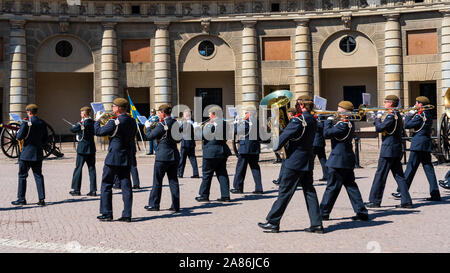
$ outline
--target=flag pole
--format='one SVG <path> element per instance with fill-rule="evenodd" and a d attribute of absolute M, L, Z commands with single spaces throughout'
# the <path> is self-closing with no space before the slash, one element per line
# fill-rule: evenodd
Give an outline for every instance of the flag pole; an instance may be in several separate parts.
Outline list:
<path fill-rule="evenodd" d="M 135 120 L 138 131 L 141 137 L 141 139 L 143 143 L 144 148 L 144 152 L 147 153 L 146 148 L 145 142 L 142 135 L 141 131 L 139 127 L 139 123 L 136 119 L 136 117 L 133 117 Z M 132 112 L 133 110 L 131 108 L 131 98 L 129 94 L 128 90 L 126 90 L 128 96 L 130 100 L 130 111 Z"/>

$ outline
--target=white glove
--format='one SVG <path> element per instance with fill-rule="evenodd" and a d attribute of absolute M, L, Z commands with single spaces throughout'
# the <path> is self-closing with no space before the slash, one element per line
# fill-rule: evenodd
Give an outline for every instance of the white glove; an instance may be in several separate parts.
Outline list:
<path fill-rule="evenodd" d="M 98 121 L 105 113 L 106 112 L 98 111 L 95 115 L 95 120 Z"/>
<path fill-rule="evenodd" d="M 416 114 L 417 111 L 415 110 L 410 110 L 408 113 L 408 115 L 413 116 L 415 114 Z"/>
<path fill-rule="evenodd" d="M 328 120 L 334 120 L 334 116 L 331 116 L 326 119 Z"/>
<path fill-rule="evenodd" d="M 144 125 L 145 125 L 146 128 L 150 128 L 151 127 L 151 123 L 150 120 L 147 120 Z"/>
<path fill-rule="evenodd" d="M 377 114 L 377 118 L 382 118 L 383 114 L 383 111 L 378 111 Z"/>

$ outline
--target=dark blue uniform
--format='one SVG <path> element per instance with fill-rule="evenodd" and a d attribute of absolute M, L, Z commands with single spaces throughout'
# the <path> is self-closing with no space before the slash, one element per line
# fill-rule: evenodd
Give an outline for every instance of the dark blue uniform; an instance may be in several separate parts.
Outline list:
<path fill-rule="evenodd" d="M 431 160 L 432 140 L 431 142 L 432 122 L 432 116 L 429 110 L 420 112 L 413 116 L 407 116 L 405 119 L 405 129 L 413 129 L 414 131 L 410 147 L 410 153 L 407 168 L 406 166 L 405 174 L 406 182 L 409 190 L 416 172 L 419 165 L 422 164 L 424 170 L 428 181 L 429 182 L 430 194 L 432 198 L 440 199 L 440 194 L 434 169 Z"/>
<path fill-rule="evenodd" d="M 252 117 L 250 119 L 246 119 L 240 124 L 235 124 L 235 132 L 237 132 L 238 136 L 243 136 L 243 139 L 239 139 L 239 153 L 238 158 L 233 185 L 233 188 L 240 191 L 243 191 L 244 185 L 244 181 L 248 165 L 249 165 L 254 179 L 255 185 L 255 192 L 263 192 L 263 189 L 261 181 L 261 172 L 259 164 L 260 144 L 258 137 L 258 123 L 256 118 Z"/>
<path fill-rule="evenodd" d="M 217 129 L 219 135 L 220 129 L 223 133 L 222 137 L 215 137 L 215 136 L 210 139 L 203 134 L 203 152 L 202 175 L 202 182 L 199 191 L 200 198 L 209 198 L 211 183 L 214 174 L 215 172 L 220 184 L 221 198 L 229 198 L 229 179 L 226 167 L 227 158 L 232 154 L 226 142 L 226 122 L 222 119 L 216 118 L 214 122 L 206 124 L 203 132 L 208 132 L 215 133 Z"/>
<path fill-rule="evenodd" d="M 296 190 L 299 183 L 302 187 L 307 206 L 308 212 L 310 218 L 311 226 L 322 226 L 322 220 L 320 214 L 318 198 L 313 184 L 312 173 L 314 167 L 313 152 L 312 146 L 316 129 L 316 122 L 313 116 L 308 112 L 304 112 L 295 116 L 291 120 L 283 131 L 279 138 L 278 146 L 273 147 L 275 151 L 280 149 L 289 142 L 286 152 L 286 158 L 283 165 L 278 196 L 266 218 L 269 223 L 279 226 L 281 219 L 288 204 Z"/>
<path fill-rule="evenodd" d="M 384 121 L 381 121 L 381 118 L 377 118 L 374 123 L 375 124 L 376 132 L 382 133 L 382 144 L 377 169 L 369 196 L 369 201 L 374 204 L 381 204 L 382 199 L 387 177 L 390 171 L 391 171 L 396 181 L 401 192 L 402 201 L 401 202 L 402 205 L 412 203 L 408 190 L 401 165 L 402 147 L 402 135 L 403 129 L 402 118 L 397 111 L 395 113 L 391 113 L 387 115 Z"/>
<path fill-rule="evenodd" d="M 72 133 L 77 133 L 77 138 L 78 144 L 77 151 L 76 166 L 73 174 L 72 185 L 72 189 L 79 192 L 81 188 L 82 170 L 84 163 L 86 163 L 88 167 L 89 174 L 90 180 L 90 192 L 94 192 L 97 191 L 96 176 L 95 160 L 96 150 L 94 138 L 95 133 L 94 130 L 94 121 L 89 118 L 78 123 L 70 129 Z"/>
<path fill-rule="evenodd" d="M 98 121 L 94 124 L 96 136 L 109 136 L 109 141 L 108 153 L 106 157 L 103 172 L 101 188 L 100 214 L 105 215 L 112 216 L 112 188 L 115 176 L 118 176 L 121 185 L 124 208 L 122 213 L 122 217 L 131 217 L 132 211 L 132 194 L 130 176 L 130 170 L 133 159 L 133 148 L 135 145 L 135 137 L 137 129 L 135 120 L 125 113 L 123 113 L 116 118 L 109 120 L 105 126 L 101 127 Z"/>
<path fill-rule="evenodd" d="M 323 135 L 324 121 L 320 121 L 317 117 L 317 127 L 315 135 L 313 144 L 313 148 L 314 158 L 317 156 L 321 165 L 322 169 L 322 180 L 326 180 L 328 176 L 328 171 L 326 165 L 327 160 L 325 150 L 325 140 Z"/>
<path fill-rule="evenodd" d="M 183 131 L 183 134 L 180 149 L 180 159 L 178 167 L 178 176 L 183 177 L 187 157 L 189 157 L 190 162 L 193 169 L 193 176 L 199 176 L 198 167 L 196 158 L 195 153 L 195 149 L 196 145 L 194 137 L 194 128 L 191 120 L 187 121 L 183 121 L 180 127 L 180 132 Z"/>
<path fill-rule="evenodd" d="M 130 168 L 131 174 L 133 187 L 140 187 L 140 182 L 138 170 L 137 166 L 136 153 L 136 146 L 133 146 L 133 157 L 131 163 L 131 170 Z M 118 177 L 116 176 L 114 180 L 114 188 L 120 188 L 120 181 Z"/>
<path fill-rule="evenodd" d="M 354 171 L 355 163 L 355 155 L 353 149 L 352 142 L 354 134 L 354 124 L 349 121 L 340 121 L 333 125 L 333 120 L 326 120 L 324 126 L 324 137 L 331 140 L 332 150 L 326 165 L 328 168 L 328 179 L 327 186 L 320 207 L 323 216 L 325 217 L 329 216 L 342 187 L 343 184 L 346 189 L 354 211 L 358 214 L 367 214 L 367 210 L 364 205 L 359 189 L 355 181 Z"/>
<path fill-rule="evenodd" d="M 158 145 L 156 149 L 152 190 L 149 197 L 149 206 L 159 209 L 162 190 L 162 184 L 164 176 L 167 172 L 172 201 L 172 208 L 176 210 L 180 208 L 179 186 L 177 174 L 177 168 L 180 158 L 180 157 L 177 147 L 177 143 L 173 138 L 171 133 L 172 127 L 176 122 L 176 120 L 168 116 L 164 121 L 159 122 L 153 130 L 146 131 L 147 138 L 150 140 L 158 139 Z"/>
<path fill-rule="evenodd" d="M 47 125 L 44 121 L 33 115 L 30 119 L 25 119 L 22 123 L 18 132 L 17 137 L 18 140 L 24 140 L 23 147 L 19 157 L 18 201 L 26 201 L 26 192 L 28 172 L 30 168 L 32 169 L 37 188 L 39 200 L 45 199 L 45 195 L 44 178 L 42 174 L 43 148 L 43 144 L 45 144 L 48 138 Z M 31 123 L 31 126 L 28 124 Z"/>

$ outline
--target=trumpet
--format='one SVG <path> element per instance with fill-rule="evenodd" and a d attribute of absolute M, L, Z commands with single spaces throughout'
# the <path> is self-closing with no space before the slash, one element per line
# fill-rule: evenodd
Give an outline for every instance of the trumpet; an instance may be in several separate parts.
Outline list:
<path fill-rule="evenodd" d="M 429 105 L 425 105 L 420 107 L 415 106 L 401 109 L 400 112 L 405 113 L 413 110 L 417 111 L 418 110 L 431 110 L 435 108 L 436 107 L 430 104 Z"/>
<path fill-rule="evenodd" d="M 363 115 L 360 111 L 356 112 L 344 112 L 325 110 L 314 110 L 313 113 L 314 115 L 318 115 L 320 119 L 320 117 L 328 117 L 333 116 L 336 118 L 341 118 L 345 117 L 347 119 L 351 121 L 361 121 L 363 117 Z"/>

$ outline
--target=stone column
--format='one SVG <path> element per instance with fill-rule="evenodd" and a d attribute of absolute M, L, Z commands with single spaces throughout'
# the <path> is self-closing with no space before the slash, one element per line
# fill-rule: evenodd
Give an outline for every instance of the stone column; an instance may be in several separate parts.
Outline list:
<path fill-rule="evenodd" d="M 309 27 L 309 19 L 301 19 L 299 20 L 294 20 L 297 24 L 296 30 L 295 45 L 295 83 L 293 93 L 293 99 L 295 100 L 298 96 L 303 95 L 313 95 L 312 80 L 312 74 L 311 51 L 311 47 Z"/>
<path fill-rule="evenodd" d="M 104 28 L 103 33 L 101 55 L 101 100 L 104 104 L 106 110 L 111 110 L 113 101 L 118 95 L 118 75 L 117 52 L 117 38 L 115 28 L 116 23 L 109 22 L 107 23 L 103 23 Z"/>
<path fill-rule="evenodd" d="M 172 95 L 171 92 L 171 82 L 170 71 L 171 67 L 170 58 L 170 49 L 169 26 L 170 22 L 155 22 L 157 29 L 155 35 L 154 58 L 154 84 L 155 88 L 154 93 L 154 102 L 153 104 L 155 108 L 161 105 L 166 103 L 171 104 Z"/>
<path fill-rule="evenodd" d="M 442 89 L 441 96 L 444 96 L 448 88 L 450 88 L 450 10 L 445 10 L 447 11 L 442 11 L 443 15 L 441 29 L 441 64 L 442 76 L 441 85 Z"/>
<path fill-rule="evenodd" d="M 402 92 L 402 51 L 401 32 L 399 18 L 399 14 L 389 14 L 391 15 L 386 15 L 387 19 L 385 26 L 385 69 L 384 73 L 385 85 L 385 95 L 397 95 L 401 100 L 403 96 Z"/>
<path fill-rule="evenodd" d="M 242 74 L 241 78 L 242 94 L 241 101 L 243 105 L 252 105 L 258 108 L 259 102 L 259 95 L 258 72 L 257 38 L 255 24 L 256 26 L 256 21 L 241 21 L 244 27 L 242 33 Z"/>
<path fill-rule="evenodd" d="M 10 56 L 11 60 L 10 83 L 10 97 L 9 112 L 12 113 L 18 114 L 22 117 L 25 117 L 25 108 L 28 101 L 28 87 L 27 83 L 28 79 L 27 70 L 26 38 L 25 25 L 25 20 L 11 20 L 10 23 L 11 27 L 10 34 Z"/>

